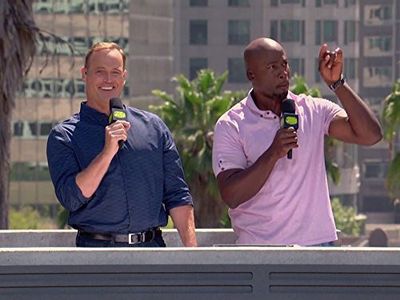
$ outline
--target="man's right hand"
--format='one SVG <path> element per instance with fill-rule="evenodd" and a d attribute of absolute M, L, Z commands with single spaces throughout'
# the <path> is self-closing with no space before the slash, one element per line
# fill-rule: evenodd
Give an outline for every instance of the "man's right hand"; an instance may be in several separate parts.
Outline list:
<path fill-rule="evenodd" d="M 130 127 L 130 123 L 126 121 L 119 120 L 105 127 L 105 139 L 104 152 L 108 154 L 113 156 L 117 153 L 119 148 L 118 141 L 122 140 L 126 142 L 128 135 L 128 131 Z"/>
<path fill-rule="evenodd" d="M 293 129 L 295 128 L 289 127 L 291 128 L 282 128 L 278 130 L 272 143 L 269 149 L 271 151 L 272 155 L 279 159 L 287 155 L 288 151 L 294 148 L 298 148 L 297 137 L 297 132 Z"/>

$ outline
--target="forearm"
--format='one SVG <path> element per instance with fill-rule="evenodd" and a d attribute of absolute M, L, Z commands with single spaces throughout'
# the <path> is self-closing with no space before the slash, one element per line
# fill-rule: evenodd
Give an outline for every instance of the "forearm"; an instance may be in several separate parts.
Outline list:
<path fill-rule="evenodd" d="M 223 176 L 218 176 L 218 181 L 222 198 L 223 201 L 231 208 L 235 208 L 250 199 L 258 193 L 268 179 L 279 157 L 273 154 L 271 149 L 266 150 L 254 164 L 248 168 L 243 170 L 237 170 L 230 173 L 227 171 L 227 175 L 221 174 Z"/>
<path fill-rule="evenodd" d="M 82 193 L 86 198 L 90 198 L 95 192 L 108 169 L 111 162 L 113 156 L 105 154 L 103 150 L 91 163 L 90 163 L 88 167 L 79 173 L 76 177 L 76 183 L 80 189 Z"/>
<path fill-rule="evenodd" d="M 352 129 L 354 134 L 357 138 L 357 143 L 362 144 L 369 145 L 374 144 L 382 138 L 382 134 L 380 125 L 378 120 L 372 111 L 362 99 L 351 89 L 347 83 L 339 87 L 335 91 L 335 93 L 339 99 L 343 106 L 348 116 L 348 121 Z"/>
<path fill-rule="evenodd" d="M 185 205 L 183 206 L 175 207 L 169 211 L 170 214 L 175 226 L 177 229 L 181 238 L 183 245 L 187 247 L 197 247 L 197 242 L 195 232 L 195 226 L 193 208 L 191 205 Z"/>

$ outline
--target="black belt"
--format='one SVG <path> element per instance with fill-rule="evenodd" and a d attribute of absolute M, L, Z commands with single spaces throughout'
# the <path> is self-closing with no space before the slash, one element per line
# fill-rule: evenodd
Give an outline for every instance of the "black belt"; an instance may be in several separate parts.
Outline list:
<path fill-rule="evenodd" d="M 152 241 L 156 236 L 161 236 L 162 230 L 157 227 L 146 231 L 133 233 L 123 234 L 102 233 L 98 233 L 86 232 L 79 229 L 79 235 L 85 237 L 98 240 L 113 241 L 113 242 L 122 243 L 135 244 Z"/>

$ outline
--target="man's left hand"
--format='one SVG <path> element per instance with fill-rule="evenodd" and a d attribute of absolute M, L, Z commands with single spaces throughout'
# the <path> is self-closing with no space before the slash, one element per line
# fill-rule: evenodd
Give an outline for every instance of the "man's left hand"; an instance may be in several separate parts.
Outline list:
<path fill-rule="evenodd" d="M 322 77 L 327 84 L 330 85 L 339 80 L 341 76 L 343 67 L 343 52 L 339 47 L 334 51 L 329 51 L 327 44 L 323 44 L 320 49 L 319 54 L 319 71 Z"/>

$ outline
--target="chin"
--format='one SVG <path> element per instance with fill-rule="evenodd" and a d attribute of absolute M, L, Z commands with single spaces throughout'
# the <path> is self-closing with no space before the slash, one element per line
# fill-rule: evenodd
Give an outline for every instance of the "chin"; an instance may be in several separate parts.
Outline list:
<path fill-rule="evenodd" d="M 279 94 L 276 95 L 278 99 L 282 101 L 287 98 L 288 92 L 289 91 L 284 91 L 286 92 L 283 92 Z"/>

